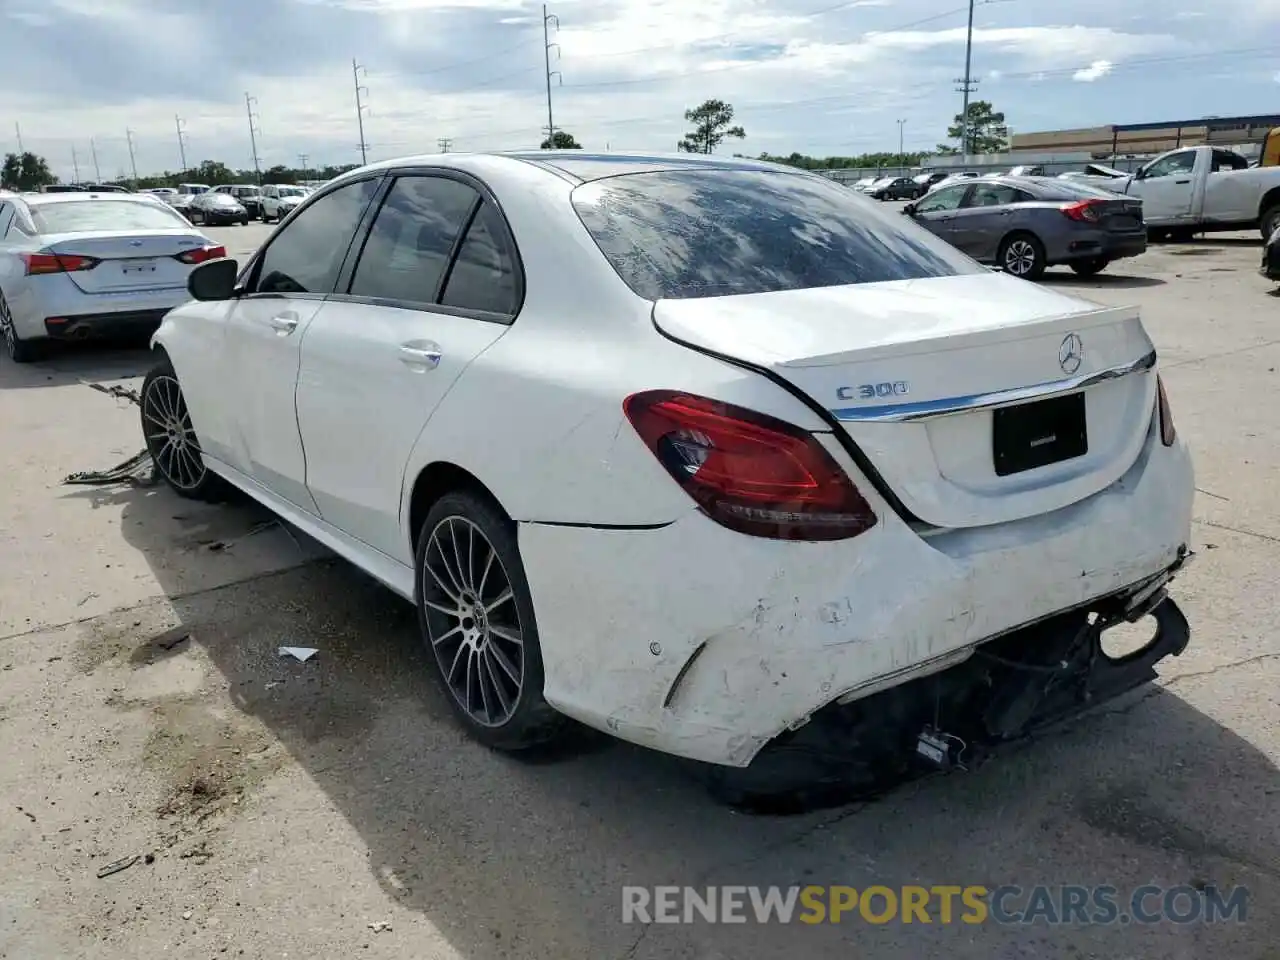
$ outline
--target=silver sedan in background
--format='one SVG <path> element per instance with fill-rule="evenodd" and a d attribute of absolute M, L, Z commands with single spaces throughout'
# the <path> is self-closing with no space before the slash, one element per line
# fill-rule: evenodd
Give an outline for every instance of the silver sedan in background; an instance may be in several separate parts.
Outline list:
<path fill-rule="evenodd" d="M 142 334 L 154 331 L 167 311 L 188 299 L 187 276 L 195 265 L 226 256 L 225 249 L 194 229 L 186 219 L 150 195 L 79 193 L 28 195 L 0 193 L 0 330 L 8 355 L 16 363 L 36 359 L 41 345 L 49 339 L 79 339 L 91 336 Z"/>
<path fill-rule="evenodd" d="M 936 188 L 920 200 L 905 207 L 902 211 L 927 229 L 981 262 L 996 264 L 1009 273 L 1027 279 L 1037 279 L 1049 265 L 1066 265 L 1084 277 L 1096 274 L 1115 260 L 1144 253 L 1147 241 L 1141 201 L 1073 181 L 1051 178 L 1002 176 L 978 178 Z"/>

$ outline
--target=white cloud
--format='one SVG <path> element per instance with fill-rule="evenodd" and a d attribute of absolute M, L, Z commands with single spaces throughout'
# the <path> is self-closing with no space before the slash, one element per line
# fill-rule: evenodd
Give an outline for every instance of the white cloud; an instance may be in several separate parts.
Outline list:
<path fill-rule="evenodd" d="M 1104 77 L 1111 72 L 1113 65 L 1111 61 L 1105 60 L 1096 60 L 1087 67 L 1076 71 L 1072 76 L 1073 81 L 1080 82 L 1093 82 Z"/>

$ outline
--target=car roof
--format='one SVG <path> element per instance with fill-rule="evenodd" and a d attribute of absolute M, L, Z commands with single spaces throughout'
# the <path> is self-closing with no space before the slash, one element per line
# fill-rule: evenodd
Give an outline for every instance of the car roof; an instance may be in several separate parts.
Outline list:
<path fill-rule="evenodd" d="M 106 199 L 118 202 L 123 201 L 127 202 L 150 203 L 155 199 L 149 195 L 105 191 L 97 192 L 40 193 L 31 195 L 25 199 L 29 205 L 40 205 L 74 203 Z"/>

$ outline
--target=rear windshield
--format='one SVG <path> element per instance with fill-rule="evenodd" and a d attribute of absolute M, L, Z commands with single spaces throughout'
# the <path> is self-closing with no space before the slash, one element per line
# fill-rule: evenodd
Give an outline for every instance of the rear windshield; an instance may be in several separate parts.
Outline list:
<path fill-rule="evenodd" d="M 571 194 L 576 211 L 601 250 L 630 289 L 645 299 L 686 299 L 969 274 L 984 272 L 974 261 L 895 211 L 890 211 L 825 178 L 760 171 L 680 171 L 643 173 L 607 178 L 580 185 Z"/>
<path fill-rule="evenodd" d="M 187 225 L 166 206 L 142 201 L 94 200 L 80 202 L 72 201 L 31 205 L 32 219 L 38 231 L 43 234 L 85 231 L 119 231 L 154 229 L 170 229 Z"/>

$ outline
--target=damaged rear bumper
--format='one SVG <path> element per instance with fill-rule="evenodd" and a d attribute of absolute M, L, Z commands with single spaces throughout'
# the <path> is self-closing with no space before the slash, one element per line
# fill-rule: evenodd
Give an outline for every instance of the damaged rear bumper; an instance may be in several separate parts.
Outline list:
<path fill-rule="evenodd" d="M 1129 471 L 1108 489 L 1059 511 L 996 526 L 919 535 L 879 502 L 872 502 L 882 522 L 852 541 L 819 544 L 763 540 L 734 534 L 695 512 L 661 529 L 625 530 L 519 524 L 520 546 L 537 614 L 548 703 L 568 715 L 627 740 L 690 759 L 742 769 L 766 746 L 808 726 L 817 717 L 969 665 L 980 652 L 1039 642 L 1048 626 L 1104 610 L 1154 587 L 1143 602 L 1162 596 L 1163 578 L 1179 567 L 1187 555 L 1194 485 L 1189 455 L 1181 441 L 1166 448 L 1153 436 Z M 1177 631 L 1167 632 L 1150 661 L 1169 655 Z M 1095 701 L 1117 686 L 1099 675 L 1093 682 Z M 1132 666 L 1124 676 L 1141 676 L 1143 668 Z"/>

